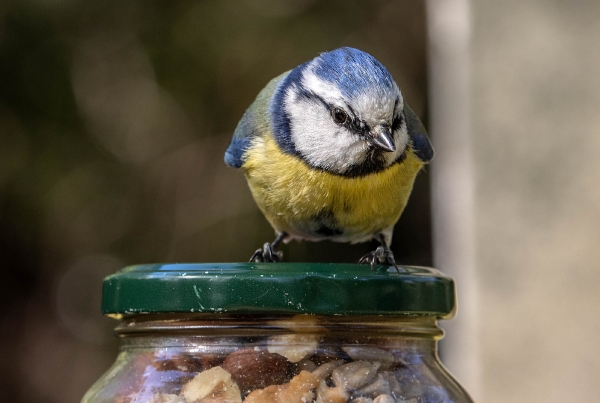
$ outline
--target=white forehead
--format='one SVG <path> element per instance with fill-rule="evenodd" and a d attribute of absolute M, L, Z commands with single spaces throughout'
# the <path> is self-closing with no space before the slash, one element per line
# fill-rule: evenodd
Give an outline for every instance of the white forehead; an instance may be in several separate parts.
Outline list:
<path fill-rule="evenodd" d="M 340 87 L 334 83 L 323 79 L 315 73 L 315 66 L 317 62 L 313 61 L 306 67 L 302 73 L 301 84 L 304 88 L 313 92 L 320 96 L 324 101 L 331 105 L 341 107 L 345 109 L 346 105 L 350 105 L 360 118 L 369 123 L 378 123 L 382 121 L 391 121 L 396 99 L 398 99 L 397 111 L 403 110 L 403 98 L 396 84 L 394 83 L 392 90 L 384 86 L 378 87 L 374 86 L 366 88 L 356 96 L 351 98 L 345 95 Z"/>

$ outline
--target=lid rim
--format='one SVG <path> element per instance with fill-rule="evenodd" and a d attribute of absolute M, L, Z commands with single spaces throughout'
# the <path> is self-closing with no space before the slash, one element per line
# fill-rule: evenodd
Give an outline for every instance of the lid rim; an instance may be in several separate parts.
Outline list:
<path fill-rule="evenodd" d="M 200 264 L 156 264 L 129 266 L 105 279 L 103 285 L 102 313 L 111 316 L 150 313 L 224 313 L 247 314 L 301 314 L 334 315 L 402 315 L 435 316 L 441 318 L 453 317 L 455 309 L 455 285 L 452 279 L 431 268 L 402 266 L 405 272 L 399 274 L 385 266 L 376 266 L 372 272 L 366 265 L 322 263 L 204 263 Z"/>

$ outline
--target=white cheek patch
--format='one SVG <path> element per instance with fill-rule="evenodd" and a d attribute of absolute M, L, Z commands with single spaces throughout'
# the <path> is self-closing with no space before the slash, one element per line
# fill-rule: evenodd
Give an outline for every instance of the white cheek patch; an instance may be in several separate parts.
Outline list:
<path fill-rule="evenodd" d="M 311 165 L 338 172 L 343 173 L 353 165 L 362 163 L 366 157 L 367 145 L 359 137 L 334 123 L 331 118 L 330 113 L 320 102 L 311 100 L 297 95 L 292 88 L 286 93 L 284 105 L 290 119 L 291 137 L 296 149 Z"/>
<path fill-rule="evenodd" d="M 355 165 L 365 162 L 370 146 L 357 135 L 333 122 L 330 112 L 322 102 L 299 95 L 299 90 L 294 84 L 285 92 L 284 107 L 290 119 L 291 138 L 296 149 L 311 165 L 337 172 L 342 174 Z M 356 99 L 346 99 L 340 89 L 335 84 L 322 79 L 314 73 L 314 65 L 309 65 L 302 74 L 301 87 L 319 96 L 325 103 L 347 109 L 345 105 L 350 105 L 355 113 L 371 127 L 384 123 L 392 125 L 395 102 L 399 100 L 396 110 L 398 114 L 403 110 L 403 98 L 395 83 L 392 91 L 381 88 L 369 88 Z M 405 123 L 393 134 L 397 151 L 384 154 L 386 166 L 393 164 L 404 151 L 409 141 Z"/>

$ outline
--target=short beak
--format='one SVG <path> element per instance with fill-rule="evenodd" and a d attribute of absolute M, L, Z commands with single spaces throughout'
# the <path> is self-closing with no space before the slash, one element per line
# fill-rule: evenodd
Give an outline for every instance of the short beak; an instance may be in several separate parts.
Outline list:
<path fill-rule="evenodd" d="M 370 133 L 369 139 L 367 140 L 369 144 L 375 147 L 388 152 L 394 152 L 396 149 L 392 135 L 390 127 L 386 124 L 382 124 L 375 127 Z"/>

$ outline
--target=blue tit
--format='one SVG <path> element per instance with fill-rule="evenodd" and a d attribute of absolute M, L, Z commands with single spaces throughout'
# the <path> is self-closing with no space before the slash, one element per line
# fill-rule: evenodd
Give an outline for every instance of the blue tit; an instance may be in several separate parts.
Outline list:
<path fill-rule="evenodd" d="M 277 251 L 280 243 L 292 240 L 330 241 L 356 243 L 378 240 L 381 246 L 358 261 L 371 264 L 380 263 L 397 267 L 390 247 L 393 229 L 407 203 L 416 176 L 423 165 L 431 160 L 434 153 L 422 123 L 405 101 L 397 85 L 386 68 L 371 55 L 353 48 L 345 47 L 325 53 L 271 80 L 241 118 L 225 155 L 225 162 L 233 168 L 242 168 L 256 203 L 276 232 L 276 240 L 255 252 L 250 261 L 280 261 L 281 252 Z"/>

